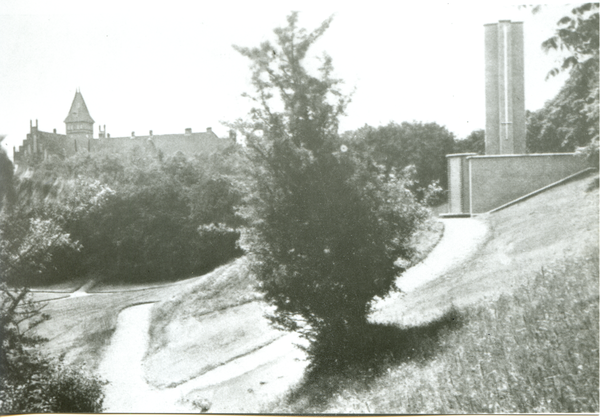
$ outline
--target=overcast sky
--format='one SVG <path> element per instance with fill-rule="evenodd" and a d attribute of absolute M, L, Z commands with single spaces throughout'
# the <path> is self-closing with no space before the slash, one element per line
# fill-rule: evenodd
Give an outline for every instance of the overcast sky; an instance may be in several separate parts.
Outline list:
<path fill-rule="evenodd" d="M 325 51 L 332 56 L 336 76 L 344 80 L 346 92 L 354 91 L 351 104 L 341 122 L 342 131 L 403 121 L 435 122 L 445 126 L 459 138 L 484 127 L 484 24 L 506 19 L 524 22 L 526 109 L 536 110 L 554 96 L 564 81 L 564 76 L 544 81 L 558 55 L 542 53 L 540 43 L 553 34 L 557 21 L 572 7 L 551 3 L 536 14 L 503 1 L 456 2 L 450 1 L 269 1 L 129 1 L 125 0 L 79 1 L 56 0 L 48 1 L 0 0 L 0 134 L 8 135 L 2 143 L 12 157 L 12 147 L 20 144 L 29 130 L 29 119 L 38 120 L 40 130 L 66 132 L 64 123 L 75 92 L 79 88 L 95 121 L 94 136 L 98 136 L 98 124 L 105 125 L 110 136 L 127 136 L 133 131 L 141 135 L 151 130 L 156 134 L 181 133 L 190 126 L 195 132 L 211 127 L 220 136 L 227 136 L 227 128 L 221 123 L 246 116 L 251 104 L 240 94 L 251 91 L 249 62 L 232 48 L 233 44 L 252 47 L 273 36 L 272 29 L 285 25 L 289 11 L 300 10 L 300 25 L 310 30 L 334 13 L 333 24 L 312 51 L 316 56 Z"/>

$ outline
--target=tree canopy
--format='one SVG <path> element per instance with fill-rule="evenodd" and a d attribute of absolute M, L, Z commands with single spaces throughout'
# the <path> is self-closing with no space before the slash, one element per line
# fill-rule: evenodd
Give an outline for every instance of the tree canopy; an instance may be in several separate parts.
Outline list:
<path fill-rule="evenodd" d="M 349 142 L 368 154 L 379 164 L 384 166 L 387 172 L 393 170 L 400 171 L 409 166 L 414 164 L 414 173 L 410 187 L 420 200 L 430 184 L 438 182 L 442 189 L 447 189 L 446 155 L 454 152 L 455 136 L 445 128 L 435 123 L 410 122 L 403 122 L 399 124 L 393 123 L 375 128 L 366 125 L 356 131 L 344 133 L 344 138 Z"/>
<path fill-rule="evenodd" d="M 251 110 L 250 128 L 252 132 L 262 131 L 265 138 L 274 141 L 290 140 L 294 145 L 304 147 L 313 151 L 319 149 L 327 138 L 337 135 L 339 116 L 343 114 L 349 99 L 339 90 L 340 80 L 332 77 L 332 58 L 326 54 L 322 55 L 318 77 L 309 74 L 303 64 L 310 47 L 326 32 L 333 18 L 326 19 L 317 29 L 309 33 L 304 29 L 298 27 L 298 12 L 293 12 L 287 18 L 288 26 L 274 30 L 276 38 L 275 43 L 266 40 L 258 47 L 252 48 L 233 46 L 237 51 L 251 60 L 252 83 L 256 91 L 254 95 L 243 94 L 258 105 Z"/>
<path fill-rule="evenodd" d="M 174 280 L 201 274 L 241 254 L 236 244 L 239 234 L 236 229 L 241 220 L 233 210 L 239 199 L 227 178 L 229 163 L 226 155 L 187 157 L 180 153 L 166 158 L 152 150 L 134 149 L 126 154 L 115 154 L 107 152 L 81 153 L 65 159 L 50 159 L 39 164 L 30 176 L 16 176 L 14 180 L 17 198 L 13 208 L 5 210 L 0 219 L 0 266 L 5 280 L 12 285 L 39 284 L 68 279 L 77 276 L 93 276 L 100 280 L 129 282 Z"/>
<path fill-rule="evenodd" d="M 598 3 L 586 3 L 572 9 L 571 14 L 562 18 L 558 21 L 555 35 L 544 42 L 541 47 L 547 52 L 553 51 L 562 52 L 559 65 L 549 71 L 548 78 L 563 72 L 569 72 L 569 77 L 557 95 L 545 104 L 544 108 L 527 114 L 527 148 L 529 152 L 571 152 L 582 146 L 598 143 L 599 108 L 599 32 Z"/>

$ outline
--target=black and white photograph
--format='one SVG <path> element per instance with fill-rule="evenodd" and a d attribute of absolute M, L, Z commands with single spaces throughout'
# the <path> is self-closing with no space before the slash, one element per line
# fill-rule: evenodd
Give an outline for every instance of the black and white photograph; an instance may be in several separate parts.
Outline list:
<path fill-rule="evenodd" d="M 599 3 L 522 4 L 514 1 L 282 1 L 0 0 L 0 415 L 59 413 L 344 416 L 595 414 L 599 413 Z"/>

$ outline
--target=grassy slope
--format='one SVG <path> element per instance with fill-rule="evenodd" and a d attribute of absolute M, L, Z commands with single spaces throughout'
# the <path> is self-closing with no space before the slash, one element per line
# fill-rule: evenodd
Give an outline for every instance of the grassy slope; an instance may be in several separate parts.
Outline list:
<path fill-rule="evenodd" d="M 452 305 L 460 307 L 477 302 L 483 297 L 497 296 L 521 284 L 544 267 L 571 255 L 581 257 L 588 249 L 598 247 L 598 190 L 587 192 L 587 187 L 593 177 L 587 177 L 562 186 L 496 213 L 479 216 L 488 222 L 491 231 L 487 242 L 470 262 L 416 290 L 399 304 L 395 314 L 390 314 L 390 320 L 404 325 L 411 325 L 433 319 L 446 311 Z"/>
<path fill-rule="evenodd" d="M 383 358 L 377 355 L 363 366 L 354 366 L 343 372 L 308 375 L 304 383 L 277 404 L 267 408 L 275 412 L 386 413 L 574 412 L 598 412 L 598 190 L 586 191 L 592 179 L 588 177 L 556 188 L 498 213 L 485 216 L 492 230 L 490 237 L 474 259 L 444 276 L 403 297 L 394 310 L 386 313 L 391 325 L 398 326 L 396 348 Z"/>
<path fill-rule="evenodd" d="M 196 282 L 178 290 L 176 295 L 155 305 L 152 309 L 149 348 L 145 358 L 146 376 L 150 383 L 159 387 L 173 386 L 182 383 L 241 355 L 261 347 L 278 338 L 282 334 L 270 328 L 268 322 L 262 317 L 263 307 L 260 297 L 253 289 L 254 279 L 246 269 L 244 258 L 240 258 L 233 263 L 217 270 L 200 282 Z"/>
<path fill-rule="evenodd" d="M 80 364 L 85 363 L 90 370 L 96 369 L 115 329 L 119 312 L 127 307 L 141 303 L 160 301 L 171 297 L 179 290 L 202 280 L 211 274 L 203 276 L 147 289 L 116 293 L 93 293 L 89 295 L 70 299 L 59 299 L 48 301 L 44 310 L 51 318 L 37 327 L 35 332 L 50 340 L 42 346 L 45 352 L 57 357 L 64 354 L 66 363 Z M 36 299 L 54 299 L 61 294 L 35 293 Z"/>
<path fill-rule="evenodd" d="M 261 297 L 253 291 L 254 280 L 245 267 L 243 257 L 218 274 L 180 289 L 172 299 L 165 300 L 154 306 L 152 313 L 149 350 L 146 356 L 146 378 L 154 385 L 160 387 L 173 386 L 197 376 L 236 357 L 261 347 L 280 337 L 282 333 L 273 329 L 262 315 L 267 305 L 257 302 Z M 416 251 L 415 262 L 421 261 L 440 239 L 443 231 L 443 223 L 431 219 L 426 222 L 423 229 L 413 238 Z"/>
<path fill-rule="evenodd" d="M 462 324 L 460 328 L 440 334 L 435 341 L 428 344 L 434 348 L 415 352 L 412 357 L 389 365 L 388 370 L 361 383 L 345 378 L 345 383 L 324 408 L 325 412 L 424 413 L 577 413 L 598 411 L 598 261 L 596 257 L 569 260 L 545 270 L 511 296 L 505 295 L 494 302 L 456 311 L 455 315 Z"/>

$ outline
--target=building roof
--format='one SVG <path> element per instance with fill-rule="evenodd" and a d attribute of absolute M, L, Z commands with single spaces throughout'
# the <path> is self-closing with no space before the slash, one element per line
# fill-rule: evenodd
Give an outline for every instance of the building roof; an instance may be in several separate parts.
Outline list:
<path fill-rule="evenodd" d="M 82 122 L 87 123 L 94 123 L 94 121 L 90 115 L 82 95 L 80 91 L 76 91 L 75 97 L 74 98 L 68 115 L 64 121 L 66 123 Z"/>
<path fill-rule="evenodd" d="M 195 154 L 209 154 L 220 151 L 236 143 L 228 138 L 220 138 L 212 131 L 185 134 L 139 135 L 128 137 L 112 137 L 92 139 L 92 148 L 95 150 L 106 150 L 123 151 L 138 146 L 151 145 L 157 149 L 161 150 L 166 155 L 173 155 L 179 151 L 187 155 L 191 156 Z"/>

